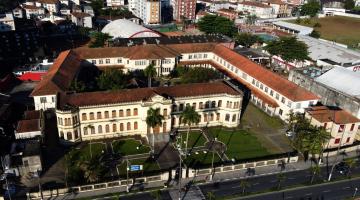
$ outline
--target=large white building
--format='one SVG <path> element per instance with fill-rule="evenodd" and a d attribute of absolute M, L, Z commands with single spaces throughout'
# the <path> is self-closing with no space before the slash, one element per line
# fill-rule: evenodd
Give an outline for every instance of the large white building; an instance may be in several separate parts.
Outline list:
<path fill-rule="evenodd" d="M 106 3 L 107 7 L 118 7 L 123 6 L 125 5 L 125 1 L 123 0 L 106 0 Z"/>
<path fill-rule="evenodd" d="M 136 16 L 143 20 L 144 24 L 160 24 L 161 22 L 161 1 L 159 0 L 129 0 L 129 10 Z"/>
<path fill-rule="evenodd" d="M 135 38 L 154 37 L 158 37 L 162 36 L 160 34 L 142 26 L 135 23 L 129 20 L 123 19 L 119 19 L 111 22 L 105 26 L 102 30 L 103 33 L 106 33 L 113 37 L 113 39 L 118 38 Z"/>
<path fill-rule="evenodd" d="M 243 1 L 245 2 L 238 3 L 237 11 L 242 12 L 244 12 L 251 15 L 255 15 L 260 18 L 272 18 L 274 17 L 274 13 L 272 7 L 268 5 L 259 2 L 247 1 Z"/>

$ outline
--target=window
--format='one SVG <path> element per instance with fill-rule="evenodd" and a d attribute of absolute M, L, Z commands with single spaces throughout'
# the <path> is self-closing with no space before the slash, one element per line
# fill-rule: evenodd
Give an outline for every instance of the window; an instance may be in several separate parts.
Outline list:
<path fill-rule="evenodd" d="M 103 131 L 102 130 L 102 126 L 100 125 L 98 125 L 98 133 L 102 133 Z"/>
<path fill-rule="evenodd" d="M 88 131 L 87 127 L 84 127 L 83 129 L 84 135 L 88 135 Z"/>
<path fill-rule="evenodd" d="M 209 108 L 210 106 L 210 101 L 206 101 L 205 104 L 205 109 Z"/>
<path fill-rule="evenodd" d="M 132 110 L 128 109 L 126 111 L 126 116 L 131 116 L 131 111 Z"/>
<path fill-rule="evenodd" d="M 268 91 L 268 87 L 265 87 L 265 91 L 267 94 Z"/>
<path fill-rule="evenodd" d="M 29 161 L 28 160 L 24 160 L 23 165 L 25 166 L 23 167 L 28 167 L 29 165 Z"/>
<path fill-rule="evenodd" d="M 281 109 L 279 109 L 279 115 L 281 116 L 283 114 L 283 110 Z"/>
<path fill-rule="evenodd" d="M 112 131 L 115 132 L 117 131 L 117 127 L 116 124 L 113 124 Z"/>
<path fill-rule="evenodd" d="M 203 102 L 200 102 L 199 105 L 199 109 L 203 109 Z"/>
<path fill-rule="evenodd" d="M 222 105 L 222 100 L 219 100 L 218 103 L 218 107 L 221 107 Z"/>
<path fill-rule="evenodd" d="M 334 144 L 339 144 L 340 142 L 340 138 L 336 138 L 334 142 Z"/>
<path fill-rule="evenodd" d="M 122 59 L 120 58 L 118 58 L 117 61 L 117 63 L 122 63 Z"/>
<path fill-rule="evenodd" d="M 273 90 L 270 90 L 270 95 L 273 96 Z"/>
<path fill-rule="evenodd" d="M 282 104 L 283 103 L 285 103 L 285 98 L 283 96 L 281 99 Z"/>
<path fill-rule="evenodd" d="M 116 110 L 112 110 L 112 118 L 116 118 Z"/>
<path fill-rule="evenodd" d="M 96 64 L 96 60 L 92 60 L 92 62 L 91 60 L 92 64 Z"/>
<path fill-rule="evenodd" d="M 107 118 L 105 119 L 109 118 L 109 112 L 107 111 L 106 110 L 104 115 L 106 116 L 103 118 Z"/>
<path fill-rule="evenodd" d="M 260 84 L 260 88 L 262 91 L 263 88 L 263 84 Z"/>
<path fill-rule="evenodd" d="M 101 112 L 97 112 L 97 119 L 101 119 L 102 117 Z"/>
<path fill-rule="evenodd" d="M 211 107 L 214 108 L 216 107 L 216 102 L 214 101 L 211 102 Z"/>
<path fill-rule="evenodd" d="M 255 79 L 253 79 L 252 82 L 253 85 L 255 85 Z"/>
<path fill-rule="evenodd" d="M 90 128 L 91 134 L 95 134 L 95 128 L 93 127 Z"/>
<path fill-rule="evenodd" d="M 76 130 L 74 131 L 75 139 L 78 139 L 79 135 L 78 136 L 78 131 Z"/>
<path fill-rule="evenodd" d="M 301 107 L 301 103 L 297 103 L 296 105 L 296 109 L 299 109 Z"/>
<path fill-rule="evenodd" d="M 99 64 L 103 64 L 103 60 L 101 59 L 99 59 Z"/>
<path fill-rule="evenodd" d="M 136 116 L 138 115 L 138 110 L 139 109 L 135 108 L 133 110 L 133 115 Z"/>
<path fill-rule="evenodd" d="M 217 113 L 216 116 L 216 121 L 219 121 L 220 119 L 220 113 Z"/>
<path fill-rule="evenodd" d="M 172 108 L 173 112 L 177 112 L 177 105 L 173 105 Z"/>
<path fill-rule="evenodd" d="M 355 126 L 355 124 L 352 124 L 350 130 L 351 131 L 353 131 Z"/>
<path fill-rule="evenodd" d="M 338 131 L 338 133 L 343 132 L 345 129 L 345 125 L 340 125 Z"/>
<path fill-rule="evenodd" d="M 210 121 L 214 121 L 214 114 L 212 112 L 210 115 Z"/>
<path fill-rule="evenodd" d="M 55 97 L 52 97 L 52 102 L 55 102 Z"/>
<path fill-rule="evenodd" d="M 64 139 L 64 134 L 62 130 L 60 133 L 60 138 L 63 139 Z M 85 129 L 85 128 L 84 127 L 84 129 Z"/>
<path fill-rule="evenodd" d="M 163 109 L 163 116 L 166 117 L 167 115 L 167 109 Z"/>
<path fill-rule="evenodd" d="M 350 137 L 348 137 L 346 141 L 346 143 L 349 143 L 350 141 Z"/>
<path fill-rule="evenodd" d="M 40 102 L 42 103 L 46 103 L 47 102 L 46 97 L 40 97 Z"/>
<path fill-rule="evenodd" d="M 276 99 L 279 100 L 279 94 L 277 92 L 276 97 Z"/>
<path fill-rule="evenodd" d="M 110 131 L 109 125 L 106 125 L 105 128 L 105 132 L 107 133 L 111 132 Z"/>
<path fill-rule="evenodd" d="M 208 120 L 208 115 L 206 114 L 204 114 L 204 122 L 207 122 Z"/>
<path fill-rule="evenodd" d="M 236 120 L 236 114 L 233 114 L 232 118 L 232 122 L 235 122 Z"/>
<path fill-rule="evenodd" d="M 122 123 L 120 123 L 120 131 L 124 131 L 124 124 Z"/>
<path fill-rule="evenodd" d="M 287 105 L 290 109 L 292 105 L 292 102 L 290 101 L 288 101 Z"/>
<path fill-rule="evenodd" d="M 195 110 L 196 108 L 196 103 L 193 103 L 192 106 Z"/>
<path fill-rule="evenodd" d="M 242 74 L 242 78 L 246 80 L 247 78 L 247 74 L 243 72 Z"/>
<path fill-rule="evenodd" d="M 94 113 L 92 112 L 90 112 L 90 120 L 94 120 Z"/>
<path fill-rule="evenodd" d="M 134 130 L 137 130 L 138 128 L 138 123 L 136 122 L 134 122 Z"/>
<path fill-rule="evenodd" d="M 67 140 L 72 140 L 72 133 L 71 132 L 67 132 Z"/>
<path fill-rule="evenodd" d="M 106 64 L 109 64 L 110 63 L 110 59 L 106 59 Z"/>
<path fill-rule="evenodd" d="M 163 124 L 163 128 L 162 132 L 165 133 L 167 132 L 167 123 L 165 121 Z"/>
<path fill-rule="evenodd" d="M 179 111 L 183 111 L 184 107 L 184 104 L 180 104 L 179 107 Z"/>
<path fill-rule="evenodd" d="M 325 124 L 323 126 L 325 130 L 327 127 L 327 123 L 323 123 Z"/>
<path fill-rule="evenodd" d="M 119 117 L 124 117 L 124 113 L 123 110 L 119 110 Z"/>
<path fill-rule="evenodd" d="M 225 121 L 229 121 L 230 119 L 230 114 L 226 114 L 225 119 Z"/>
<path fill-rule="evenodd" d="M 131 130 L 131 123 L 129 121 L 127 124 L 127 130 Z"/>

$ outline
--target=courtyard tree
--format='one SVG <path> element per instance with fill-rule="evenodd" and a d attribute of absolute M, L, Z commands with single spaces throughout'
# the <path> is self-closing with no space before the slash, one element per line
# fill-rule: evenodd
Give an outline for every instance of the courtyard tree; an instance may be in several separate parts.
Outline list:
<path fill-rule="evenodd" d="M 316 164 L 317 165 L 311 166 L 310 170 L 312 175 L 311 176 L 310 184 L 312 184 L 316 176 L 320 175 L 321 170 L 320 166 Z"/>
<path fill-rule="evenodd" d="M 197 124 L 200 122 L 200 115 L 196 112 L 194 107 L 188 105 L 184 108 L 186 109 L 181 113 L 182 122 L 185 123 L 183 124 L 188 126 L 186 138 L 185 151 L 186 152 L 185 157 L 187 157 L 188 151 L 188 145 L 189 133 L 192 125 Z"/>
<path fill-rule="evenodd" d="M 89 46 L 91 48 L 104 47 L 105 43 L 110 39 L 112 38 L 109 34 L 100 32 L 95 32 L 91 34 L 92 41 Z"/>
<path fill-rule="evenodd" d="M 208 82 L 211 80 L 213 80 L 221 78 L 221 74 L 217 71 L 211 68 L 197 67 L 188 68 L 184 67 L 177 67 L 176 70 L 177 70 L 180 77 L 181 82 L 185 84 L 186 83 L 199 83 Z"/>
<path fill-rule="evenodd" d="M 308 46 L 303 42 L 296 39 L 296 37 L 280 37 L 280 39 L 271 41 L 264 48 L 265 50 L 269 52 L 270 55 L 275 55 L 280 57 L 284 60 L 288 62 L 298 62 L 303 61 L 309 58 Z"/>
<path fill-rule="evenodd" d="M 105 170 L 104 168 L 99 161 L 99 157 L 97 156 L 87 160 L 82 160 L 78 165 L 79 169 L 83 172 L 84 179 L 89 183 L 93 183 L 99 181 L 99 180 L 102 176 Z"/>
<path fill-rule="evenodd" d="M 124 89 L 127 85 L 129 77 L 128 75 L 124 74 L 125 73 L 121 70 L 113 69 L 109 68 L 111 69 L 106 69 L 106 70 L 102 72 L 100 76 L 96 78 L 98 88 L 101 90 L 113 90 Z"/>
<path fill-rule="evenodd" d="M 240 187 L 242 190 L 242 195 L 244 195 L 246 191 L 246 189 L 250 187 L 251 186 L 249 182 L 247 182 L 249 181 L 244 179 L 240 181 Z"/>
<path fill-rule="evenodd" d="M 355 1 L 353 0 L 345 0 L 344 4 L 344 8 L 347 10 L 351 10 L 354 9 L 355 5 Z"/>
<path fill-rule="evenodd" d="M 235 25 L 233 21 L 224 17 L 215 15 L 206 15 L 200 19 L 197 25 L 198 25 L 200 31 L 204 32 L 207 34 L 217 33 L 226 35 L 232 37 L 236 31 Z"/>
<path fill-rule="evenodd" d="M 152 142 L 153 147 L 152 151 L 154 154 L 154 141 L 155 143 L 154 134 L 154 129 L 157 127 L 161 126 L 163 119 L 164 121 L 164 115 L 163 117 L 160 113 L 160 108 L 155 108 L 157 109 L 152 108 L 148 108 L 150 109 L 147 112 L 146 123 L 149 128 L 151 127 L 153 129 Z"/>
<path fill-rule="evenodd" d="M 245 47 L 249 48 L 254 44 L 258 42 L 262 42 L 261 38 L 257 35 L 256 35 L 249 33 L 240 33 L 235 36 L 235 41 L 239 44 Z"/>
<path fill-rule="evenodd" d="M 155 66 L 153 64 L 149 64 L 144 70 L 144 74 L 148 79 L 148 87 L 151 87 L 152 86 L 151 82 L 152 78 L 156 76 L 157 74 L 157 72 Z"/>
<path fill-rule="evenodd" d="M 321 8 L 319 1 L 315 0 L 309 0 L 305 5 L 304 3 L 301 7 L 301 10 L 300 11 L 301 15 L 309 15 L 311 17 L 315 17 L 320 10 Z"/>
<path fill-rule="evenodd" d="M 257 19 L 257 16 L 253 14 L 251 15 L 247 15 L 245 21 L 246 24 L 250 25 L 254 25 Z"/>
<path fill-rule="evenodd" d="M 84 92 L 86 89 L 86 84 L 85 86 L 84 82 L 76 80 L 74 80 L 71 82 L 70 89 L 71 90 L 78 92 Z"/>

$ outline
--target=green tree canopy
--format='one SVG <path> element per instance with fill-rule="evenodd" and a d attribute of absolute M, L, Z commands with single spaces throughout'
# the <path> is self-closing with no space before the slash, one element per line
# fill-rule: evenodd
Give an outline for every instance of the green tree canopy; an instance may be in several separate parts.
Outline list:
<path fill-rule="evenodd" d="M 150 109 L 147 111 L 146 123 L 149 127 L 154 128 L 161 125 L 163 120 L 164 120 L 164 118 L 160 113 L 160 108 L 155 108 L 157 109 L 152 108 L 148 108 Z"/>
<path fill-rule="evenodd" d="M 355 1 L 353 0 L 345 0 L 344 4 L 344 8 L 348 10 L 350 10 L 354 9 L 355 5 Z"/>
<path fill-rule="evenodd" d="M 105 43 L 110 39 L 112 38 L 109 34 L 100 32 L 95 32 L 91 34 L 91 36 L 92 40 L 93 40 L 89 46 L 91 48 L 104 47 Z"/>
<path fill-rule="evenodd" d="M 307 59 L 309 54 L 307 45 L 303 42 L 302 41 L 298 41 L 295 37 L 280 37 L 280 39 L 278 40 L 274 40 L 269 42 L 267 46 L 263 48 L 270 53 L 272 55 L 280 56 L 283 60 L 290 62 L 297 61 L 303 61 Z"/>
<path fill-rule="evenodd" d="M 128 82 L 130 77 L 126 74 L 124 74 L 122 70 L 112 69 L 108 69 L 104 71 L 103 71 L 100 76 L 96 79 L 97 81 L 98 88 L 101 90 L 114 90 L 126 88 Z"/>
<path fill-rule="evenodd" d="M 310 33 L 309 37 L 310 36 L 314 38 L 320 38 L 320 36 L 321 36 L 319 32 L 315 30 L 314 30 Z"/>
<path fill-rule="evenodd" d="M 153 64 L 149 64 L 144 70 L 144 74 L 147 78 L 148 76 L 148 87 L 151 87 L 151 82 L 152 78 L 156 76 L 157 74 L 157 72 L 155 66 Z"/>
<path fill-rule="evenodd" d="M 223 34 L 231 37 L 236 33 L 236 29 L 233 21 L 221 16 L 213 15 L 206 15 L 199 20 L 198 24 L 199 30 L 208 34 L 215 33 Z"/>
<path fill-rule="evenodd" d="M 192 67 L 190 68 L 181 66 L 177 66 L 172 73 L 174 75 L 179 76 L 182 83 L 197 83 L 208 82 L 211 80 L 213 80 L 221 78 L 221 74 L 217 71 L 211 68 L 196 67 Z"/>
<path fill-rule="evenodd" d="M 257 20 L 257 16 L 253 14 L 254 15 L 247 15 L 246 17 L 246 21 L 245 19 L 246 24 L 250 24 L 251 25 L 255 24 L 256 20 Z"/>
<path fill-rule="evenodd" d="M 318 12 L 320 11 L 321 7 L 319 1 L 315 0 L 309 0 L 308 3 L 302 5 L 301 8 L 301 12 L 300 10 L 301 15 L 309 15 L 311 17 L 315 17 Z"/>
<path fill-rule="evenodd" d="M 262 40 L 259 36 L 249 33 L 240 33 L 235 36 L 235 41 L 239 44 L 248 48 L 250 47 L 257 42 L 262 42 Z"/>

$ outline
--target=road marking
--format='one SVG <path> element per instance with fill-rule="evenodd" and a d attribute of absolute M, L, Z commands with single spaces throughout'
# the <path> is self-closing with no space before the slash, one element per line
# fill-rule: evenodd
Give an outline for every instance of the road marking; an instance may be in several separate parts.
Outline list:
<path fill-rule="evenodd" d="M 292 180 L 297 179 L 294 177 L 290 177 L 287 179 Z"/>
<path fill-rule="evenodd" d="M 271 183 L 277 182 L 277 180 L 272 180 Z"/>
<path fill-rule="evenodd" d="M 231 188 L 235 189 L 236 188 L 240 188 L 240 186 L 235 186 Z"/>
<path fill-rule="evenodd" d="M 252 185 L 257 185 L 261 183 L 255 183 Z"/>
<path fill-rule="evenodd" d="M 322 192 L 324 193 L 331 192 L 331 190 L 326 190 L 324 191 Z"/>
<path fill-rule="evenodd" d="M 344 189 L 350 189 L 350 187 L 343 187 L 342 189 L 346 190 Z"/>
<path fill-rule="evenodd" d="M 313 194 L 311 193 L 307 193 L 309 194 L 305 194 L 305 196 L 308 196 Z"/>
<path fill-rule="evenodd" d="M 294 197 L 291 196 L 287 196 L 289 197 L 285 197 L 285 199 L 292 199 Z"/>

